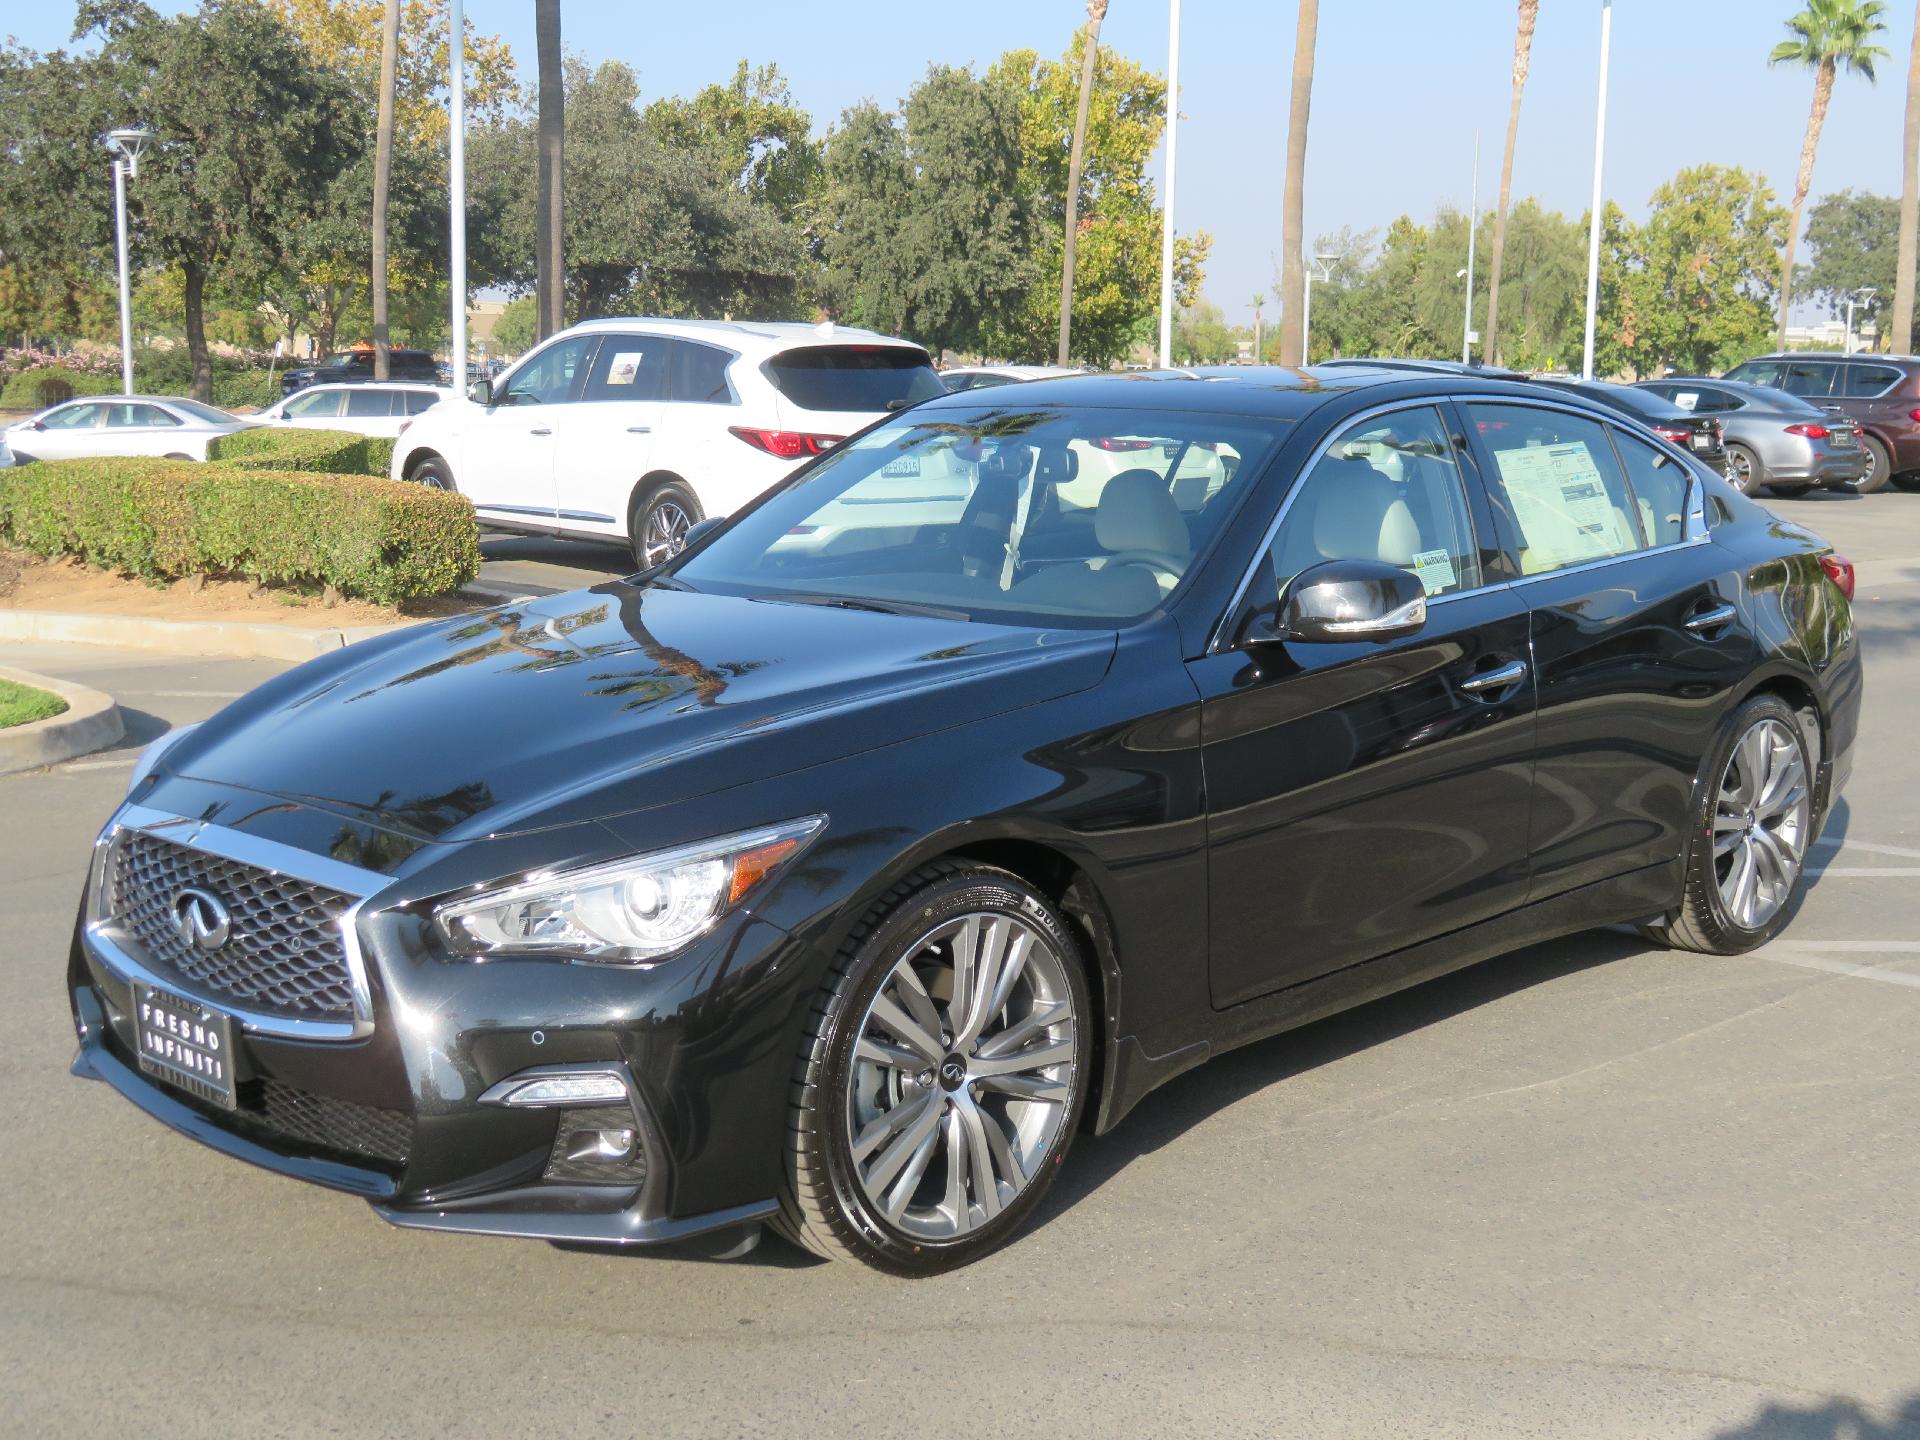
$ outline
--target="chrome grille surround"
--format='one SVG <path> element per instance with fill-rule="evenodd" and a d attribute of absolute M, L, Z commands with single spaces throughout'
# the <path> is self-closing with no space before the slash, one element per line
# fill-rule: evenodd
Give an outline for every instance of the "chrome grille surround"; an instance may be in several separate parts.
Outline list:
<path fill-rule="evenodd" d="M 249 1032 L 302 1039 L 342 1040 L 362 1037 L 373 1030 L 370 993 L 356 923 L 368 896 L 388 883 L 388 877 L 234 829 L 127 804 L 98 838 L 88 893 L 86 937 L 96 956 L 119 977 L 184 994 L 227 1012 Z M 172 934 L 166 922 L 169 900 L 121 888 L 163 876 L 216 891 L 231 885 L 236 936 L 221 953 L 203 958 Z M 243 941 L 240 934 L 252 923 L 258 928 Z"/>

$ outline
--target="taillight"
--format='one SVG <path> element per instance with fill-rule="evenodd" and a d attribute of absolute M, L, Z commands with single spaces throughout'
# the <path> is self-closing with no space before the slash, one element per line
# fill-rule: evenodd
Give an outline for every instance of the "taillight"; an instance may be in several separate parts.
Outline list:
<path fill-rule="evenodd" d="M 763 452 L 780 459 L 796 459 L 823 454 L 846 437 L 838 435 L 814 434 L 739 426 L 730 427 L 730 433 Z"/>
<path fill-rule="evenodd" d="M 1850 602 L 1854 597 L 1856 585 L 1855 571 L 1851 562 L 1837 553 L 1830 552 L 1820 557 L 1820 565 L 1827 576 Z"/>
<path fill-rule="evenodd" d="M 1096 448 L 1108 452 L 1136 452 L 1150 449 L 1156 442 L 1145 439 L 1105 437 L 1092 439 L 1088 442 Z"/>
<path fill-rule="evenodd" d="M 1692 432 L 1688 429 L 1683 427 L 1657 425 L 1652 427 L 1657 435 L 1673 444 L 1680 445 L 1686 445 Z"/>
<path fill-rule="evenodd" d="M 1909 411 L 1909 418 L 1920 423 L 1920 408 Z"/>
<path fill-rule="evenodd" d="M 1830 438 L 1832 431 L 1824 425 L 1816 423 L 1798 423 L 1785 427 L 1786 433 L 1816 440 L 1822 440 Z"/>

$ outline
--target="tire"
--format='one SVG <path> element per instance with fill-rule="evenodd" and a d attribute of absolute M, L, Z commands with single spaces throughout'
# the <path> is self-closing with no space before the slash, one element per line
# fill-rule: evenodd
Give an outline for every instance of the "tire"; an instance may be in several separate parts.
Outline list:
<path fill-rule="evenodd" d="M 1641 929 L 1649 938 L 1673 948 L 1718 955 L 1740 954 L 1766 943 L 1787 923 L 1804 882 L 1806 857 L 1813 837 L 1813 772 L 1808 745 L 1797 712 L 1775 695 L 1758 695 L 1734 712 L 1710 755 L 1693 820 L 1685 866 L 1685 891 L 1679 908 Z M 1736 878 L 1744 874 L 1753 883 L 1751 892 Z"/>
<path fill-rule="evenodd" d="M 1796 498 L 1803 497 L 1812 490 L 1815 486 L 1803 483 L 1772 483 L 1767 487 L 1772 495 L 1779 498 Z"/>
<path fill-rule="evenodd" d="M 197 463 L 198 457 L 191 456 L 183 453 L 175 452 L 161 457 L 169 460 L 193 463 Z"/>
<path fill-rule="evenodd" d="M 1920 492 L 1920 472 L 1907 472 L 1893 476 L 1893 484 L 1899 489 L 1909 492 Z"/>
<path fill-rule="evenodd" d="M 453 493 L 459 492 L 449 465 L 440 456 L 429 456 L 414 468 L 410 478 L 426 487 Z"/>
<path fill-rule="evenodd" d="M 1885 489 L 1891 480 L 1891 457 L 1885 445 L 1872 436 L 1862 436 L 1862 444 L 1868 458 L 1868 468 L 1862 476 L 1845 484 L 1844 488 L 1853 494 L 1873 494 Z"/>
<path fill-rule="evenodd" d="M 1726 447 L 1728 460 L 1728 480 L 1741 494 L 1752 495 L 1766 485 L 1765 468 L 1756 453 L 1746 446 L 1730 442 Z"/>
<path fill-rule="evenodd" d="M 634 561 L 641 570 L 651 569 L 677 554 L 684 546 L 687 531 L 705 517 L 698 499 L 684 481 L 670 480 L 655 485 L 633 504 L 628 517 L 628 538 Z"/>
<path fill-rule="evenodd" d="M 852 1259 L 897 1276 L 939 1274 L 984 1257 L 1015 1236 L 1045 1195 L 1079 1126 L 1091 1080 L 1093 1010 L 1082 946 L 1071 926 L 1047 899 L 1008 871 L 943 861 L 910 876 L 881 901 L 847 940 L 813 1005 L 791 1092 L 786 1182 L 776 1226 L 792 1241 L 826 1259 Z M 997 953 L 1000 982 L 965 1010 L 938 1000 L 960 988 L 956 970 L 984 980 Z M 989 966 L 959 964 L 968 951 Z"/>

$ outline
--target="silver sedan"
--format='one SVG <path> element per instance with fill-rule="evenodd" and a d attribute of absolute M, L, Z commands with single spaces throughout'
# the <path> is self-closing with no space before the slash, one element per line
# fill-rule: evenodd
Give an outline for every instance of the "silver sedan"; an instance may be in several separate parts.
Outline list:
<path fill-rule="evenodd" d="M 204 461 L 215 439 L 252 427 L 254 423 L 202 402 L 174 397 L 116 396 L 77 399 L 57 404 L 7 428 L 2 438 L 17 462 L 101 456 L 152 456 Z"/>
<path fill-rule="evenodd" d="M 1779 389 L 1731 380 L 1668 377 L 1636 386 L 1654 392 L 1695 413 L 1711 415 L 1723 423 L 1730 480 L 1744 492 L 1753 493 L 1764 487 L 1781 496 L 1799 495 L 1819 486 L 1842 488 L 1865 472 L 1868 461 L 1857 423 L 1837 412 L 1820 409 L 1809 401 Z"/>

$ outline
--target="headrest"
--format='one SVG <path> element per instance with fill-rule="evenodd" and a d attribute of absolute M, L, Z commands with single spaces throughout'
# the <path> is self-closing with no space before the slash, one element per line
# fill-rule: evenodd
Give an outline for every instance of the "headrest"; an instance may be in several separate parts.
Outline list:
<path fill-rule="evenodd" d="M 1098 544 L 1108 552 L 1141 551 L 1183 560 L 1189 554 L 1190 540 L 1187 528 L 1161 476 L 1148 469 L 1132 469 L 1113 477 L 1102 490 L 1095 517 L 1095 534 Z"/>
<path fill-rule="evenodd" d="M 1356 458 L 1342 461 L 1339 470 L 1321 487 L 1313 519 L 1314 545 L 1324 559 L 1376 559 L 1389 564 L 1409 566 L 1420 545 L 1419 528 L 1393 482 L 1367 462 Z"/>

